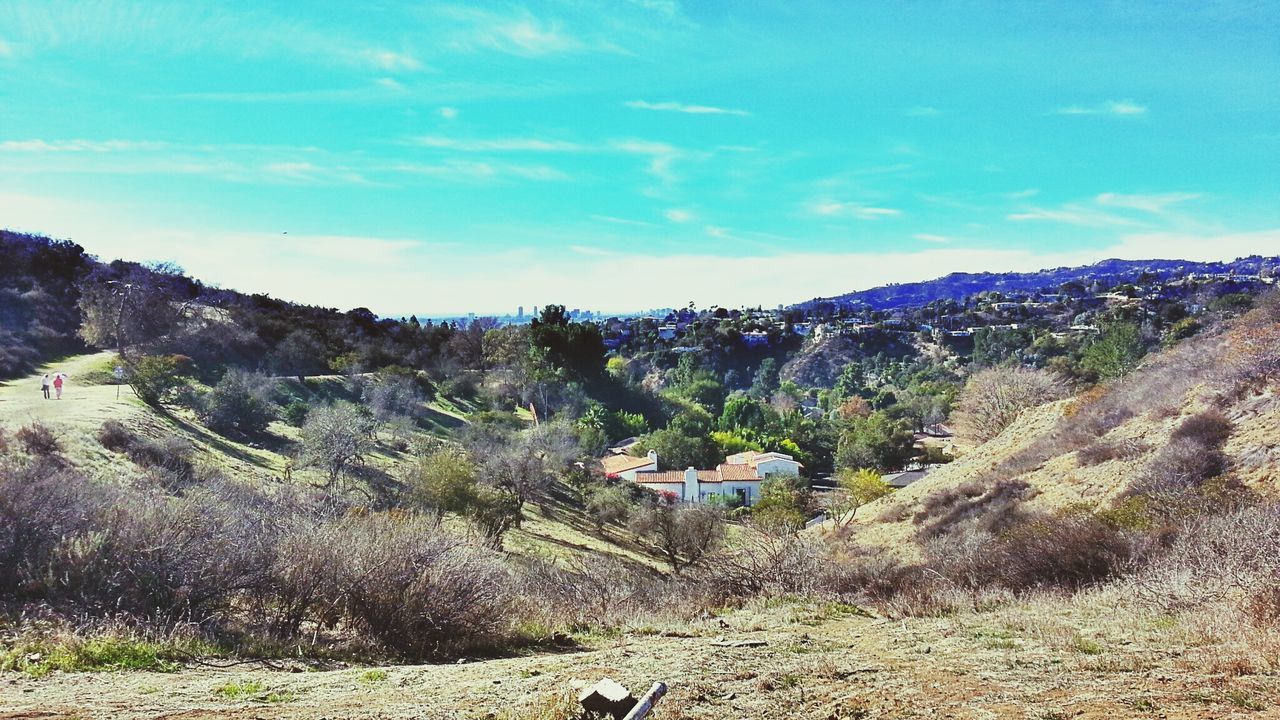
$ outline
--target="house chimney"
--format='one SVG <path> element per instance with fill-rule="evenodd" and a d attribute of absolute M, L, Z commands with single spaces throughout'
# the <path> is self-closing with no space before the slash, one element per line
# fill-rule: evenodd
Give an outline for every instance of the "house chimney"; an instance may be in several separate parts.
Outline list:
<path fill-rule="evenodd" d="M 698 481 L 698 472 L 694 467 L 690 466 L 685 470 L 684 477 L 684 493 L 686 502 L 698 502 L 700 499 L 700 491 Z"/>

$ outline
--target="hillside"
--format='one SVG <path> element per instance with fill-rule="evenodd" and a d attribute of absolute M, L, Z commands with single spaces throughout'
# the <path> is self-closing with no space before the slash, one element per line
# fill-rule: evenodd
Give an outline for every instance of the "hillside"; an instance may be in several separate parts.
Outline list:
<path fill-rule="evenodd" d="M 1087 266 L 1065 267 L 1022 273 L 954 273 L 929 281 L 886 285 L 827 298 L 817 298 L 792 306 L 798 309 L 811 310 L 823 305 L 839 307 L 868 307 L 875 310 L 888 310 L 921 305 L 940 300 L 958 300 L 981 292 L 1054 292 L 1064 283 L 1078 283 L 1087 286 L 1098 280 L 1108 285 L 1123 282 L 1137 282 L 1144 276 L 1159 280 L 1191 273 L 1212 275 L 1233 273 L 1241 275 L 1256 275 L 1262 270 L 1280 265 L 1280 257 L 1255 257 L 1228 262 L 1193 262 L 1181 260 L 1104 260 Z"/>
<path fill-rule="evenodd" d="M 906 488 L 857 511 L 854 535 L 862 542 L 912 556 L 919 554 L 921 533 L 941 515 L 955 517 L 957 522 L 999 522 L 998 517 L 1016 512 L 1051 513 L 1082 509 L 1100 513 L 1133 511 L 1146 488 L 1175 473 L 1204 472 L 1201 482 L 1214 483 L 1226 492 L 1234 485 L 1268 503 L 1280 497 L 1280 386 L 1276 381 L 1280 304 L 1273 298 L 1221 331 L 1201 337 L 1149 357 L 1133 374 L 1076 397 L 1025 411 L 1000 434 Z M 1010 489 L 1003 495 L 992 489 L 999 486 Z"/>

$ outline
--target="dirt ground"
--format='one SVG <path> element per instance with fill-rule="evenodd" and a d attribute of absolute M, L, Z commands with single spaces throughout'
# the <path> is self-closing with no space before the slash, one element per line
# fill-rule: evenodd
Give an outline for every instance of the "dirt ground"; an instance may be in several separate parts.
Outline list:
<path fill-rule="evenodd" d="M 588 641 L 586 646 L 563 653 L 439 665 L 313 669 L 302 666 L 278 670 L 249 666 L 226 669 L 195 667 L 168 674 L 141 672 L 56 674 L 37 680 L 16 674 L 0 677 L 0 719 L 38 718 L 494 718 L 564 718 L 569 696 L 605 676 L 617 679 L 639 696 L 656 680 L 666 681 L 671 690 L 652 717 L 662 720 L 689 718 L 1029 718 L 1043 720 L 1075 719 L 1280 717 L 1280 683 L 1274 674 L 1253 675 L 1210 662 L 1194 649 L 1155 641 L 1168 632 L 1143 630 L 1125 620 L 1096 631 L 1086 643 L 1072 627 L 1097 625 L 1098 618 L 1078 618 L 1078 608 L 1059 608 L 1059 618 L 1029 624 L 1015 612 L 902 622 L 848 614 L 812 606 L 784 606 L 745 611 L 692 624 L 665 635 L 639 633 Z M 228 697 L 227 687 L 249 687 L 245 697 Z M 743 641 L 765 641 L 759 646 L 732 645 Z"/>

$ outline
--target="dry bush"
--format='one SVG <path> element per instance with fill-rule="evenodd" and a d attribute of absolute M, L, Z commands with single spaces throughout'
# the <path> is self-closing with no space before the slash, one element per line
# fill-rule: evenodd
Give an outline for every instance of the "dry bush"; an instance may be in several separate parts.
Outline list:
<path fill-rule="evenodd" d="M 955 421 L 957 436 L 977 445 L 996 436 L 1013 422 L 1022 411 L 1067 397 L 1070 387 L 1057 375 L 1049 371 L 1021 368 L 993 368 L 977 372 L 967 382 L 957 401 L 957 409 Z"/>
<path fill-rule="evenodd" d="M 988 485 L 976 480 L 971 480 L 957 486 L 929 494 L 924 500 L 922 508 L 913 516 L 913 523 L 922 526 L 919 533 L 926 538 L 954 531 L 963 525 L 976 525 L 987 532 L 998 532 L 1017 520 L 1021 503 L 1034 497 L 1037 492 L 1028 483 L 1018 480 L 1004 480 Z"/>
<path fill-rule="evenodd" d="M 432 519 L 416 516 L 375 515 L 348 519 L 341 527 L 344 537 L 338 565 L 333 568 L 333 588 L 349 621 L 401 655 L 412 658 L 438 657 L 497 640 L 510 621 L 511 579 L 498 553 L 479 548 L 443 531 Z"/>
<path fill-rule="evenodd" d="M 1203 446 L 1212 448 L 1221 447 L 1229 438 L 1234 428 L 1234 424 L 1217 409 L 1210 409 L 1187 418 L 1175 429 L 1171 436 L 1173 440 L 1190 440 Z"/>
<path fill-rule="evenodd" d="M 97 441 L 105 448 L 115 452 L 123 452 L 132 447 L 137 438 L 124 424 L 117 420 L 109 419 L 102 424 L 96 434 Z"/>
<path fill-rule="evenodd" d="M 26 453 L 39 457 L 48 457 L 58 453 L 62 450 L 60 440 L 51 428 L 39 421 L 34 421 L 21 428 L 15 433 L 15 437 Z"/>
<path fill-rule="evenodd" d="M 1087 467 L 1101 464 L 1110 461 L 1131 459 L 1140 455 L 1147 450 L 1147 446 L 1140 441 L 1130 439 L 1122 441 L 1112 441 L 1104 439 L 1100 439 L 1077 451 L 1077 460 L 1080 466 Z"/>
<path fill-rule="evenodd" d="M 969 541 L 969 552 L 956 552 L 954 544 L 933 543 L 927 551 L 931 565 L 943 575 L 968 588 L 1000 587 L 1017 593 L 1039 588 L 1079 589 L 1096 584 L 1116 574 L 1132 555 L 1134 547 L 1127 536 L 1087 513 L 1073 512 L 1050 516 L 1033 516 L 1022 519 L 994 537 L 977 535 Z"/>
<path fill-rule="evenodd" d="M 1272 616 L 1280 586 L 1280 506 L 1267 505 L 1196 518 L 1185 524 L 1174 541 L 1167 548 L 1150 556 L 1132 572 L 1129 583 L 1137 597 L 1166 611 L 1198 610 L 1221 602 L 1245 609 L 1260 621 Z"/>
<path fill-rule="evenodd" d="M 162 623 L 191 623 L 210 626 L 217 624 L 239 594 L 269 584 L 270 536 L 263 532 L 263 519 L 253 506 L 252 494 L 231 486 L 205 488 L 182 498 L 136 489 L 121 494 L 112 506 L 89 509 L 97 514 L 92 532 L 60 540 L 48 560 L 46 595 L 96 614 L 122 613 Z"/>
<path fill-rule="evenodd" d="M 823 550 L 812 542 L 789 534 L 766 533 L 748 529 L 733 548 L 714 554 L 695 575 L 696 579 L 707 585 L 708 592 L 723 601 L 758 596 L 807 595 L 815 591 L 821 582 L 821 576 L 825 564 Z"/>
<path fill-rule="evenodd" d="M 648 568 L 635 566 L 612 557 L 591 555 L 574 557 L 561 566 L 551 562 L 536 560 L 520 566 L 516 573 L 516 596 L 522 599 L 521 613 L 552 627 L 563 627 L 575 630 L 591 627 L 616 628 L 665 608 L 667 599 L 674 593 L 674 583 L 659 577 Z"/>

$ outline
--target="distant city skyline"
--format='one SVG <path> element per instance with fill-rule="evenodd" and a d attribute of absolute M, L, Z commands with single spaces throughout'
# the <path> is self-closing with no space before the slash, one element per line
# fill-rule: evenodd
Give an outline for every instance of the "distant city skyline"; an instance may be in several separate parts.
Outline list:
<path fill-rule="evenodd" d="M 401 2 L 342 4 L 236 0 L 207 4 L 146 0 L 7 0 L 0 10 L 0 227 L 71 238 L 106 259 L 174 261 L 205 282 L 301 302 L 400 316 L 415 308 L 436 316 L 531 311 L 530 297 L 605 312 L 686 304 L 767 307 L 957 271 L 1025 271 L 1108 258 L 1229 259 L 1280 247 L 1280 58 L 1276 42 L 1280 6 L 1267 3 L 850 3 L 830 1 L 628 0 L 599 4 L 538 0 L 513 5 Z"/>

